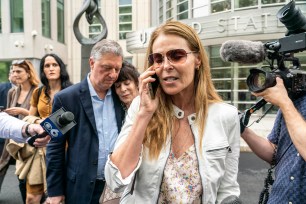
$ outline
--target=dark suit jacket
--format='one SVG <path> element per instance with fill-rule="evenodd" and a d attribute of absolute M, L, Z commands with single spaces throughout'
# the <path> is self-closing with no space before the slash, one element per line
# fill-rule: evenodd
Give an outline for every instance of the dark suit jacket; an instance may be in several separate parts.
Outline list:
<path fill-rule="evenodd" d="M 7 108 L 7 95 L 9 90 L 11 89 L 12 85 L 10 82 L 6 82 L 4 83 L 0 83 L 0 106 L 2 106 L 5 108 L 3 109 Z M 2 153 L 4 147 L 5 139 L 1 138 L 0 139 L 0 157 Z M 1 188 L 1 184 L 0 182 L 0 186 Z"/>
<path fill-rule="evenodd" d="M 9 90 L 11 89 L 12 85 L 10 82 L 5 82 L 7 83 L 1 83 L 0 86 L 0 106 L 4 106 L 5 109 L 7 106 L 7 95 Z"/>
<path fill-rule="evenodd" d="M 65 200 L 66 204 L 85 204 L 90 202 L 93 192 L 97 173 L 97 169 L 99 144 L 91 98 L 87 80 L 87 78 L 79 83 L 65 89 L 56 94 L 54 98 L 53 108 L 53 112 L 62 107 L 74 114 L 77 124 L 60 139 L 58 140 L 51 140 L 47 147 L 47 153 L 46 157 L 47 167 L 47 176 L 48 196 L 54 196 L 65 195 Z M 120 131 L 125 114 L 117 95 L 112 92 L 115 108 L 118 131 Z M 68 145 L 66 154 L 65 156 L 66 140 Z"/>

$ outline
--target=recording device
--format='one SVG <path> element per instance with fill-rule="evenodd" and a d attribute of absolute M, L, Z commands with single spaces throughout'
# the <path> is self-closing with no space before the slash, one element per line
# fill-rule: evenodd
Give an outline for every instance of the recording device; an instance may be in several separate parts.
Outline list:
<path fill-rule="evenodd" d="M 4 106 L 0 106 L 0 112 L 4 111 L 5 109 L 5 107 Z"/>
<path fill-rule="evenodd" d="M 160 83 L 157 75 L 155 73 L 152 77 L 156 79 L 155 81 L 148 84 L 149 88 L 149 91 L 151 99 L 154 99 L 156 94 L 157 89 Z"/>
<path fill-rule="evenodd" d="M 67 111 L 62 107 L 55 112 L 39 124 L 44 128 L 45 132 L 41 134 L 33 136 L 28 140 L 28 144 L 29 144 L 34 147 L 34 142 L 37 138 L 41 138 L 50 135 L 51 139 L 57 139 L 61 137 L 68 131 L 77 124 L 74 120 L 74 116 L 72 112 Z"/>
<path fill-rule="evenodd" d="M 277 17 L 285 26 L 288 30 L 283 38 L 272 42 L 268 42 L 264 44 L 260 42 L 255 42 L 242 40 L 228 41 L 222 44 L 220 51 L 220 55 L 223 61 L 236 62 L 243 64 L 256 64 L 266 60 L 269 66 L 263 66 L 260 68 L 250 69 L 250 73 L 246 80 L 250 91 L 259 93 L 267 88 L 272 87 L 276 84 L 276 76 L 280 77 L 283 81 L 289 96 L 293 100 L 304 95 L 306 92 L 306 71 L 300 70 L 301 66 L 299 59 L 293 56 L 294 54 L 306 50 L 306 18 L 302 13 L 300 9 L 295 7 L 295 1 L 293 0 L 278 11 Z M 247 126 L 248 119 L 252 113 L 267 103 L 262 99 L 253 107 L 245 112 L 245 119 L 242 123 Z M 291 68 L 287 68 L 285 63 L 291 64 Z"/>
<path fill-rule="evenodd" d="M 221 47 L 220 54 L 223 61 L 236 62 L 243 64 L 256 64 L 268 58 L 270 61 L 267 60 L 270 66 L 263 66 L 263 67 L 250 70 L 250 74 L 247 79 L 247 84 L 251 92 L 260 92 L 276 84 L 276 76 L 281 77 L 288 92 L 289 96 L 293 99 L 306 93 L 306 71 L 300 70 L 301 65 L 300 64 L 299 59 L 294 57 L 294 53 L 300 52 L 306 50 L 306 17 L 301 13 L 300 9 L 295 7 L 295 1 L 291 1 L 278 11 L 277 16 L 281 22 L 285 25 L 288 30 L 285 37 L 273 42 L 268 42 L 264 44 L 260 42 L 255 42 L 243 40 L 233 40 L 225 42 Z M 285 66 L 285 62 L 291 62 L 293 67 L 289 69 Z M 266 71 L 268 67 L 272 71 Z"/>

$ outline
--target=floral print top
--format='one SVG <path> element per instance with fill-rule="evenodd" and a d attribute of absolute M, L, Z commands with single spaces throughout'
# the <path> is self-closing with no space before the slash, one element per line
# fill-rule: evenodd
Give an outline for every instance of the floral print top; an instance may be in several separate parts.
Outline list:
<path fill-rule="evenodd" d="M 195 145 L 191 145 L 189 149 L 178 158 L 176 158 L 172 152 L 172 150 L 169 156 L 165 167 L 164 172 L 158 203 L 160 204 L 169 203 L 189 203 L 196 204 L 201 203 L 202 189 L 202 185 L 198 167 L 198 161 L 195 150 Z"/>

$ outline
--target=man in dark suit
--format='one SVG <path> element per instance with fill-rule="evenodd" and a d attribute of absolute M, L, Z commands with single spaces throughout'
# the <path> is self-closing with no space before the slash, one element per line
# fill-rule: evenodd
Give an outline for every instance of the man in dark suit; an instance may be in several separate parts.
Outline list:
<path fill-rule="evenodd" d="M 104 175 L 104 168 L 108 155 L 113 150 L 114 144 L 121 129 L 125 114 L 118 97 L 111 89 L 112 84 L 116 81 L 122 65 L 123 57 L 122 49 L 118 43 L 114 41 L 104 39 L 96 44 L 92 49 L 89 61 L 90 68 L 90 72 L 86 78 L 81 82 L 65 89 L 54 96 L 53 112 L 62 107 L 74 114 L 77 124 L 66 134 L 60 138 L 52 139 L 47 148 L 46 163 L 47 161 L 47 178 L 48 196 L 47 203 L 58 204 L 63 201 L 67 204 L 83 203 L 90 204 L 98 204 L 102 192 L 105 184 Z"/>
<path fill-rule="evenodd" d="M 7 102 L 7 93 L 12 86 L 13 85 L 9 82 L 3 82 L 5 83 L 0 83 L 0 106 L 4 107 L 2 108 L 4 109 L 6 108 Z"/>
<path fill-rule="evenodd" d="M 10 89 L 15 85 L 15 76 L 13 76 L 12 72 L 10 69 L 8 80 L 9 78 L 9 82 L 0 83 L 0 106 L 3 106 L 5 109 L 7 105 L 7 94 Z"/>

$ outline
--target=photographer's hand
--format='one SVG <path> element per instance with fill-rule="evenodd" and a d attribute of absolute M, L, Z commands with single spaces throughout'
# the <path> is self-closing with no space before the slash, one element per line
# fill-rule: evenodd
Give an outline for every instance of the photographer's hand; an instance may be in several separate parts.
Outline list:
<path fill-rule="evenodd" d="M 306 139 L 305 135 L 306 123 L 304 119 L 294 105 L 293 101 L 289 97 L 287 91 L 284 86 L 282 79 L 276 78 L 277 83 L 276 85 L 267 89 L 260 93 L 254 94 L 255 96 L 259 96 L 263 97 L 266 101 L 271 103 L 274 105 L 278 106 L 281 110 L 286 123 L 286 126 L 292 141 L 299 153 L 304 159 L 306 162 Z"/>
<path fill-rule="evenodd" d="M 287 106 L 292 103 L 291 99 L 289 98 L 288 93 L 281 78 L 277 77 L 276 79 L 276 83 L 277 82 L 275 86 L 268 88 L 261 92 L 257 93 L 251 93 L 257 97 L 263 97 L 265 100 L 266 101 L 272 104 L 281 108 Z"/>

